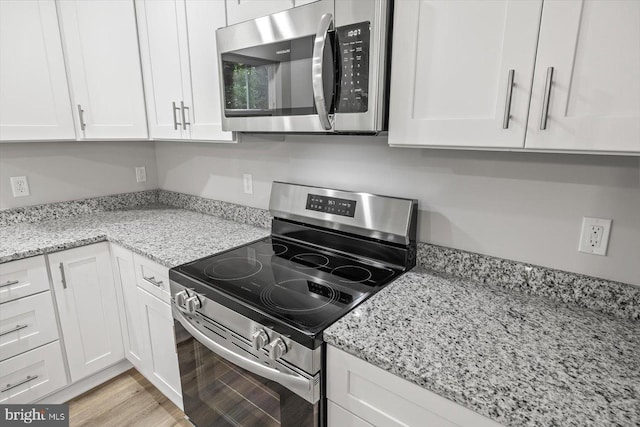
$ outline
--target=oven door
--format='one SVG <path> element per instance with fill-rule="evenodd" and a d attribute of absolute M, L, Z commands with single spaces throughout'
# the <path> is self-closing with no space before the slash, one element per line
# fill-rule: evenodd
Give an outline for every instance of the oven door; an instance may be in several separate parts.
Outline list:
<path fill-rule="evenodd" d="M 185 413 L 193 424 L 199 427 L 245 426 L 276 427 L 305 426 L 318 427 L 320 423 L 319 374 L 314 377 L 296 371 L 277 362 L 260 360 L 252 352 L 249 344 L 239 340 L 237 336 L 198 315 L 185 314 L 173 304 L 172 306 Z"/>
<path fill-rule="evenodd" d="M 335 90 L 335 69 L 333 31 L 333 2 L 317 2 L 307 5 L 220 29 L 216 32 L 219 56 L 218 60 L 222 99 L 222 126 L 224 130 L 254 132 L 332 132 L 334 94 Z"/>

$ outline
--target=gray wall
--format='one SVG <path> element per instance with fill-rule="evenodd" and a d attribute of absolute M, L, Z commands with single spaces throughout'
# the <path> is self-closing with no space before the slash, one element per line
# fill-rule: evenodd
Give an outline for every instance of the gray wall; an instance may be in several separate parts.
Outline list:
<path fill-rule="evenodd" d="M 80 142 L 4 143 L 0 144 L 0 209 L 17 207 L 144 190 L 158 188 L 154 147 L 153 142 Z M 9 177 L 27 175 L 31 196 L 16 198 L 12 196 Z M 146 166 L 147 179 L 146 183 L 136 183 L 135 166 Z"/>
<path fill-rule="evenodd" d="M 285 140 L 244 142 L 230 145 L 156 142 L 159 187 L 165 189 L 267 209 L 271 182 L 277 180 L 415 198 L 420 202 L 420 240 L 432 243 L 640 285 L 640 158 L 634 157 L 517 153 L 389 148 L 384 137 L 313 137 L 291 136 Z M 614 219 L 608 257 L 578 253 L 577 249 L 583 215 Z M 252 173 L 254 178 L 254 195 L 242 194 L 242 173 Z"/>

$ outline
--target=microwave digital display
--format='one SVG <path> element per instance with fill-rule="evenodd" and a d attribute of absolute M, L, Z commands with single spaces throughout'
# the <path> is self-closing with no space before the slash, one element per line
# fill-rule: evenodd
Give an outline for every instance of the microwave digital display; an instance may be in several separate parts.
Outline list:
<path fill-rule="evenodd" d="M 354 218 L 355 214 L 356 202 L 357 201 L 312 194 L 307 195 L 306 209 L 309 210 L 333 214 L 343 216 Z"/>
<path fill-rule="evenodd" d="M 339 78 L 336 113 L 360 113 L 368 111 L 369 63 L 370 40 L 370 21 L 349 25 L 336 28 L 337 62 Z"/>

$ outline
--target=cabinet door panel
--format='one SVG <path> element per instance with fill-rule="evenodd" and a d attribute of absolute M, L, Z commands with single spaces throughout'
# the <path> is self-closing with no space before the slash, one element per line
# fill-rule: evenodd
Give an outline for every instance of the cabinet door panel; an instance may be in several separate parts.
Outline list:
<path fill-rule="evenodd" d="M 528 0 L 513 2 L 504 0 L 487 2 L 408 0 L 395 3 L 394 45 L 391 77 L 389 144 L 394 145 L 412 145 L 508 147 L 518 148 L 523 146 L 542 0 Z M 514 70 L 514 83 L 510 107 L 510 118 L 507 128 L 503 126 L 507 102 L 509 70 Z"/>
<path fill-rule="evenodd" d="M 293 8 L 294 4 L 293 0 L 226 0 L 228 26 L 230 25 L 264 16 L 288 9 Z"/>
<path fill-rule="evenodd" d="M 82 131 L 78 126 L 78 133 L 86 138 L 147 138 L 146 119 L 134 7 L 132 1 L 112 1 L 104 0 L 80 1 L 67 0 L 59 3 L 60 14 L 74 103 L 84 109 L 83 120 L 87 127 Z"/>
<path fill-rule="evenodd" d="M 124 315 L 124 319 L 122 319 L 122 329 L 125 352 L 125 357 L 141 372 L 143 368 L 142 355 L 144 342 L 142 308 L 142 304 L 139 300 L 136 285 L 136 280 L 134 267 L 133 254 L 128 250 L 115 245 L 111 245 L 112 260 L 116 285 L 120 287 L 122 295 L 122 304 Z"/>
<path fill-rule="evenodd" d="M 179 408 L 183 409 L 180 377 L 178 363 L 173 325 L 173 319 L 170 306 L 138 287 L 138 293 L 143 309 L 143 321 L 145 338 L 144 359 L 144 367 L 143 374 L 164 394 L 176 404 Z"/>
<path fill-rule="evenodd" d="M 1 0 L 0 5 L 0 102 L 0 140 L 75 139 L 74 127 L 55 4 L 53 0 L 21 0 L 17 1 Z"/>
<path fill-rule="evenodd" d="M 184 100 L 182 88 L 183 72 L 181 65 L 180 39 L 178 21 L 177 2 L 173 0 L 136 0 L 136 8 L 139 30 L 140 52 L 141 56 L 148 116 L 150 137 L 162 139 L 178 139 L 183 137 L 182 125 L 176 126 L 176 122 L 181 123 L 179 107 L 180 101 Z M 172 103 L 176 104 L 178 110 L 173 110 Z"/>
<path fill-rule="evenodd" d="M 535 71 L 526 148 L 543 149 L 593 150 L 640 152 L 640 2 L 633 0 L 561 0 L 545 0 Z M 553 67 L 553 72 L 546 129 L 541 128 L 548 67 Z"/>
<path fill-rule="evenodd" d="M 186 17 L 188 36 L 190 75 L 191 87 L 184 91 L 191 96 L 186 102 L 192 107 L 189 113 L 191 139 L 225 141 L 233 141 L 233 132 L 222 132 L 221 117 L 220 87 L 215 33 L 215 29 L 226 26 L 224 3 L 219 1 L 195 0 L 186 0 Z"/>
<path fill-rule="evenodd" d="M 69 366 L 71 377 L 74 382 L 86 377 L 123 359 L 124 355 L 119 315 L 108 246 L 105 242 L 56 253 L 49 255 L 53 283 Z"/>

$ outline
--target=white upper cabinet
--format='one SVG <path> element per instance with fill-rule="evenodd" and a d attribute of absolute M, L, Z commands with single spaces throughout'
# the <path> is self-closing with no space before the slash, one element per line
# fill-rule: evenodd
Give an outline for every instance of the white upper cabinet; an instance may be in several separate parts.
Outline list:
<path fill-rule="evenodd" d="M 228 25 L 230 25 L 264 16 L 286 10 L 294 7 L 295 5 L 293 0 L 226 0 L 226 4 Z M 311 2 L 302 0 L 302 3 L 306 3 Z"/>
<path fill-rule="evenodd" d="M 75 139 L 74 125 L 55 5 L 54 0 L 1 0 L 0 8 L 0 141 L 29 140 Z"/>
<path fill-rule="evenodd" d="M 140 45 L 146 96 L 150 135 L 154 139 L 191 139 L 221 141 L 232 141 L 232 132 L 221 132 L 220 100 L 215 29 L 225 25 L 225 3 L 221 1 L 189 0 L 158 1 L 154 0 L 136 0 Z"/>
<path fill-rule="evenodd" d="M 629 152 L 640 152 L 640 1 L 634 0 L 613 1 L 545 0 L 540 33 L 526 143 L 526 148 L 537 149 L 586 150 Z M 548 97 L 548 108 L 544 101 Z"/>
<path fill-rule="evenodd" d="M 73 112 L 77 115 L 77 133 L 80 138 L 94 139 L 147 138 L 147 128 L 137 36 L 135 13 L 133 1 L 94 0 L 90 1 L 74 0 L 59 1 L 60 24 L 64 43 L 71 88 Z"/>
<path fill-rule="evenodd" d="M 523 148 L 542 0 L 500 1 L 483 2 L 455 1 L 404 0 L 395 2 L 392 69 L 391 75 L 389 141 L 390 145 Z"/>

